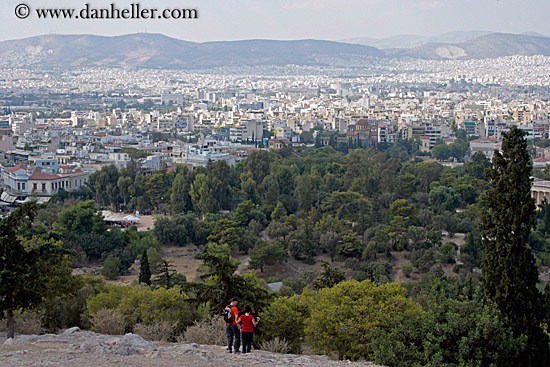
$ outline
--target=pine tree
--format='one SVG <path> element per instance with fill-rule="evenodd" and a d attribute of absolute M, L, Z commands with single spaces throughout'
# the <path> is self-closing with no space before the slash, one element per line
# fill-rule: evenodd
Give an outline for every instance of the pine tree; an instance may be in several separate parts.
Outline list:
<path fill-rule="evenodd" d="M 156 270 L 157 275 L 154 280 L 155 285 L 166 288 L 166 289 L 170 288 L 174 285 L 173 282 L 173 277 L 175 273 L 174 268 L 176 267 L 172 263 L 166 260 L 162 260 L 157 269 Z"/>
<path fill-rule="evenodd" d="M 151 285 L 151 273 L 147 252 L 145 248 L 142 255 L 140 264 L 139 283 L 144 283 L 148 285 Z"/>
<path fill-rule="evenodd" d="M 280 243 L 276 241 L 269 243 L 260 240 L 252 250 L 250 250 L 250 255 L 249 268 L 254 269 L 260 268 L 260 271 L 263 272 L 265 265 L 273 265 L 285 261 L 287 256 L 287 251 L 285 247 Z"/>
<path fill-rule="evenodd" d="M 278 221 L 282 222 L 286 219 L 287 213 L 287 212 L 284 206 L 281 201 L 278 201 L 274 209 L 271 214 L 271 217 L 272 221 Z"/>
<path fill-rule="evenodd" d="M 486 175 L 491 181 L 491 188 L 487 194 L 488 211 L 484 213 L 480 227 L 486 251 L 482 264 L 484 289 L 487 299 L 494 301 L 517 337 L 522 334 L 527 337 L 527 346 L 518 358 L 517 365 L 526 366 L 537 366 L 550 365 L 550 351 L 547 336 L 540 327 L 545 317 L 544 312 L 543 296 L 536 287 L 538 282 L 538 271 L 533 254 L 528 246 L 528 238 L 534 223 L 535 204 L 531 196 L 531 175 L 532 164 L 529 156 L 524 132 L 513 126 L 509 133 L 505 133 L 502 146 L 503 154 L 496 151 L 490 168 Z"/>

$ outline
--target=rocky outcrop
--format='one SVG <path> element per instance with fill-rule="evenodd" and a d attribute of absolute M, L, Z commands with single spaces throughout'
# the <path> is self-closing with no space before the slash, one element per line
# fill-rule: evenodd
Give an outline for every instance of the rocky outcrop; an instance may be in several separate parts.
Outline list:
<path fill-rule="evenodd" d="M 17 367 L 24 366 L 42 366 L 71 367 L 75 366 L 82 367 L 111 366 L 116 364 L 140 367 L 158 366 L 167 367 L 183 366 L 202 367 L 213 366 L 230 367 L 253 366 L 257 367 L 286 366 L 375 366 L 369 362 L 354 362 L 334 361 L 325 356 L 292 355 L 288 354 L 277 354 L 256 350 L 249 354 L 227 354 L 225 347 L 206 345 L 150 342 L 135 334 L 130 333 L 123 336 L 109 336 L 87 331 L 82 331 L 75 326 L 59 334 L 33 335 L 20 335 L 13 339 L 9 339 L 0 345 L 0 358 L 3 366 Z"/>

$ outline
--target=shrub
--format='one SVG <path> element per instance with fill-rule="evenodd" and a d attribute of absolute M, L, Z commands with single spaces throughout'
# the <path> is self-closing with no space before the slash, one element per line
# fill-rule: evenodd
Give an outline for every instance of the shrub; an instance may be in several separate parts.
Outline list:
<path fill-rule="evenodd" d="M 43 312 L 26 312 L 21 314 L 16 323 L 16 331 L 21 334 L 28 335 L 35 335 L 44 334 L 45 330 L 42 326 L 42 318 Z"/>
<path fill-rule="evenodd" d="M 102 292 L 107 291 L 107 286 L 104 280 L 100 277 L 94 277 L 90 275 L 81 276 L 80 275 L 70 277 L 69 283 L 65 284 L 67 293 L 53 297 L 45 297 L 40 308 L 44 310 L 44 315 L 42 318 L 42 326 L 49 332 L 55 332 L 59 330 L 77 326 L 83 329 L 89 329 L 91 326 L 86 304 L 88 299 Z"/>
<path fill-rule="evenodd" d="M 424 273 L 428 271 L 434 265 L 436 261 L 436 252 L 435 248 L 431 248 L 427 250 L 413 250 L 411 253 L 411 262 L 414 266 L 418 268 L 419 271 Z"/>
<path fill-rule="evenodd" d="M 387 330 L 377 330 L 372 344 L 375 362 L 387 366 L 400 366 L 404 367 L 423 366 L 515 366 L 514 359 L 525 346 L 526 336 L 515 337 L 494 305 L 479 301 L 462 301 L 437 297 L 428 300 L 424 312 L 413 315 L 400 315 L 394 319 L 393 325 Z"/>
<path fill-rule="evenodd" d="M 260 343 L 260 349 L 270 352 L 275 353 L 288 354 L 290 351 L 289 343 L 283 338 L 276 337 L 276 338 L 266 341 Z"/>
<path fill-rule="evenodd" d="M 157 322 L 165 321 L 177 325 L 177 329 L 182 330 L 187 326 L 191 324 L 196 315 L 194 310 L 188 302 L 186 302 L 187 296 L 178 289 L 174 288 L 167 289 L 161 288 L 153 290 L 148 287 L 141 286 L 137 287 L 113 286 L 109 287 L 108 292 L 101 293 L 89 299 L 87 303 L 89 314 L 94 316 L 100 309 L 111 309 L 116 310 L 122 314 L 126 328 L 130 330 L 136 323 L 140 322 L 148 325 Z"/>
<path fill-rule="evenodd" d="M 369 280 L 379 284 L 391 282 L 391 277 L 390 273 L 393 270 L 391 264 L 387 263 L 383 264 L 379 263 L 368 263 L 362 266 L 361 266 L 359 275 L 356 280 L 361 281 L 365 280 Z"/>
<path fill-rule="evenodd" d="M 455 262 L 455 259 L 457 251 L 457 245 L 452 242 L 449 242 L 440 247 L 440 251 L 437 255 L 437 260 L 442 264 L 451 264 Z"/>
<path fill-rule="evenodd" d="M 137 323 L 134 327 L 134 333 L 139 335 L 147 340 L 164 341 L 169 341 L 175 328 L 175 324 L 165 321 L 161 321 L 157 322 L 154 322 L 148 325 L 141 323 Z"/>
<path fill-rule="evenodd" d="M 110 309 L 101 309 L 95 313 L 92 317 L 91 322 L 94 330 L 98 332 L 103 334 L 114 335 L 121 335 L 125 333 L 125 325 L 123 317 L 121 313 L 116 310 Z"/>
<path fill-rule="evenodd" d="M 536 256 L 540 261 L 543 266 L 549 266 L 550 264 L 550 255 L 549 253 L 539 252 L 540 253 L 536 253 Z"/>
<path fill-rule="evenodd" d="M 401 269 L 403 274 L 405 275 L 405 277 L 409 278 L 413 270 L 413 266 L 410 262 L 408 263 L 403 265 Z"/>
<path fill-rule="evenodd" d="M 42 334 L 46 331 L 42 326 L 42 321 L 43 313 L 35 311 L 30 311 L 21 313 L 19 312 L 14 314 L 14 319 L 15 329 L 16 333 L 24 335 L 38 335 Z M 6 320 L 3 320 L 0 324 L 0 331 L 7 331 Z"/>
<path fill-rule="evenodd" d="M 262 314 L 260 325 L 261 334 L 259 336 L 258 341 L 265 341 L 277 339 L 283 339 L 288 342 L 289 350 L 293 353 L 300 353 L 304 334 L 304 323 L 309 314 L 308 309 L 309 297 L 306 295 L 304 296 L 280 297 L 273 301 L 267 309 Z"/>
<path fill-rule="evenodd" d="M 212 318 L 195 323 L 187 329 L 183 337 L 178 337 L 178 342 L 183 343 L 193 343 L 211 345 L 227 345 L 226 328 L 226 324 L 222 316 L 214 316 Z"/>
<path fill-rule="evenodd" d="M 112 255 L 109 255 L 105 260 L 103 264 L 103 266 L 101 270 L 101 274 L 107 279 L 111 280 L 116 278 L 119 274 L 120 268 L 121 263 L 120 258 L 117 257 Z"/>
<path fill-rule="evenodd" d="M 283 297 L 289 297 L 295 294 L 291 287 L 284 285 L 283 284 L 277 293 L 278 296 Z"/>
<path fill-rule="evenodd" d="M 153 232 L 154 236 L 161 242 L 164 244 L 178 245 L 182 246 L 186 244 L 188 235 L 187 230 L 185 225 L 178 223 L 178 219 L 184 216 L 179 216 L 172 219 L 167 217 L 160 217 L 156 218 L 154 225 Z"/>
<path fill-rule="evenodd" d="M 386 330 L 392 326 L 395 318 L 400 315 L 409 315 L 419 313 L 420 309 L 410 300 L 406 298 L 406 289 L 395 283 L 377 285 L 371 281 L 367 280 L 363 282 L 351 281 L 342 282 L 331 288 L 325 288 L 310 294 L 307 302 L 311 316 L 305 320 L 305 336 L 309 346 L 316 352 L 325 354 L 336 353 L 341 358 L 348 358 L 352 360 L 357 360 L 361 358 L 369 358 L 372 354 L 371 344 L 374 332 L 378 329 Z"/>
<path fill-rule="evenodd" d="M 315 272 L 310 270 L 306 270 L 297 277 L 293 278 L 283 279 L 283 286 L 287 286 L 291 288 L 295 294 L 301 294 L 304 288 L 309 285 L 317 278 L 318 274 Z"/>

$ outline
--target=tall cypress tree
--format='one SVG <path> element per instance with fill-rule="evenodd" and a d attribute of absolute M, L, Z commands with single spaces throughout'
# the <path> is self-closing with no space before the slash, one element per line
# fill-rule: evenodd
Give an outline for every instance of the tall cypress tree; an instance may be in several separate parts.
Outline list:
<path fill-rule="evenodd" d="M 491 187 L 487 194 L 487 203 L 488 209 L 484 214 L 480 227 L 486 251 L 482 264 L 483 275 L 482 279 L 486 297 L 495 302 L 516 336 L 523 334 L 528 338 L 526 347 L 516 362 L 518 366 L 550 366 L 550 350 L 547 335 L 542 331 L 541 324 L 545 319 L 543 297 L 536 287 L 538 280 L 538 271 L 533 254 L 528 246 L 528 238 L 534 223 L 535 205 L 534 200 L 531 196 L 531 175 L 532 164 L 529 156 L 524 132 L 513 126 L 509 133 L 505 133 L 502 145 L 502 154 L 496 151 L 490 168 L 486 173 L 486 177 L 491 180 Z"/>
<path fill-rule="evenodd" d="M 148 285 L 151 285 L 151 272 L 148 258 L 147 249 L 145 249 L 142 255 L 140 264 L 139 283 L 144 283 Z"/>

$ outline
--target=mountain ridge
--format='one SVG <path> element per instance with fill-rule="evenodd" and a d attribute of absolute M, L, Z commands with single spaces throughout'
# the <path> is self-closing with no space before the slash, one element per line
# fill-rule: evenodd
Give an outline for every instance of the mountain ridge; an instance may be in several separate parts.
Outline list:
<path fill-rule="evenodd" d="M 340 40 L 340 42 L 358 44 L 375 47 L 382 50 L 400 48 L 412 48 L 431 43 L 457 43 L 473 39 L 485 35 L 498 32 L 486 31 L 459 31 L 457 32 L 449 32 L 438 35 L 427 36 L 407 34 L 402 34 L 389 37 L 381 38 L 360 37 L 344 39 Z"/>
<path fill-rule="evenodd" d="M 540 35 L 524 34 L 491 33 L 456 43 L 433 42 L 410 48 L 394 48 L 382 50 L 370 46 L 332 41 L 312 39 L 287 40 L 254 39 L 231 41 L 214 41 L 199 43 L 172 38 L 161 34 L 149 33 L 136 33 L 116 36 L 101 36 L 88 34 L 72 35 L 43 35 L 0 42 L 4 57 L 0 61 L 0 67 L 70 68 L 89 67 L 124 67 L 154 69 L 205 69 L 228 66 L 276 66 L 295 65 L 308 66 L 345 65 L 350 58 L 375 58 L 454 59 L 474 59 L 493 58 L 516 55 L 541 55 L 550 56 L 550 38 Z"/>
<path fill-rule="evenodd" d="M 312 65 L 319 64 L 318 57 L 333 57 L 341 55 L 354 55 L 380 57 L 385 56 L 380 50 L 366 46 L 340 43 L 333 41 L 316 40 L 310 39 L 285 41 L 269 40 L 214 41 L 202 43 L 191 42 L 168 37 L 160 34 L 148 34 L 139 33 L 126 35 L 109 37 L 92 35 L 45 35 L 0 42 L 0 46 L 6 56 L 23 62 L 23 66 L 130 66 L 146 68 L 204 68 L 231 65 L 285 65 L 289 64 Z"/>
<path fill-rule="evenodd" d="M 550 37 L 544 37 L 520 34 L 498 33 L 492 33 L 474 39 L 458 43 L 432 43 L 409 49 L 395 49 L 385 50 L 387 55 L 391 57 L 408 57 L 426 59 L 475 59 L 494 58 L 518 55 L 530 56 L 537 55 L 550 56 Z"/>

